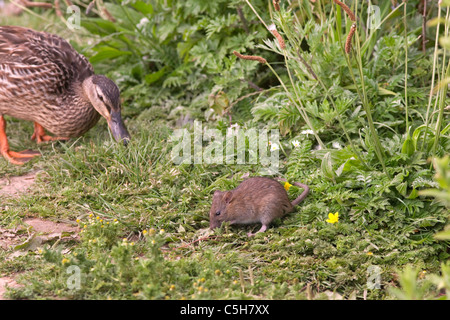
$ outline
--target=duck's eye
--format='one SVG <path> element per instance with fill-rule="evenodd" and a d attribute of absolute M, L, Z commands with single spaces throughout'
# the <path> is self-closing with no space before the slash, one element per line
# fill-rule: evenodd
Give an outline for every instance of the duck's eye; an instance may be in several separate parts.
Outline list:
<path fill-rule="evenodd" d="M 218 211 L 215 213 L 217 216 L 221 214 L 221 213 L 222 212 Z"/>
<path fill-rule="evenodd" d="M 101 95 L 98 95 L 98 97 L 102 102 L 106 102 L 104 100 L 104 97 Z"/>

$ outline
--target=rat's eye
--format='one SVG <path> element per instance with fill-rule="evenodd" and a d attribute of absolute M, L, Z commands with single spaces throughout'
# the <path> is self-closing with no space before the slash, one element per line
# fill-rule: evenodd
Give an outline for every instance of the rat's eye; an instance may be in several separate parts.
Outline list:
<path fill-rule="evenodd" d="M 222 212 L 218 211 L 215 213 L 217 216 L 221 214 L 221 213 Z"/>

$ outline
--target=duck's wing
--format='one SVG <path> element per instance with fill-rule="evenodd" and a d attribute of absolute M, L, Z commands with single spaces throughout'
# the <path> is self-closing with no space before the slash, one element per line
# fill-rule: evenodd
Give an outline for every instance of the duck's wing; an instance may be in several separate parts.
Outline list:
<path fill-rule="evenodd" d="M 0 100 L 7 99 L 9 100 L 18 98 L 23 99 L 27 97 L 31 100 L 35 99 L 35 104 L 44 97 L 48 99 L 61 94 L 66 88 L 68 82 L 65 72 L 57 64 L 51 63 L 36 65 L 30 65 L 19 62 L 9 62 L 5 63 L 0 61 Z"/>
<path fill-rule="evenodd" d="M 84 56 L 75 51 L 71 45 L 65 40 L 59 36 L 43 32 L 39 32 L 26 28 L 14 26 L 0 26 L 0 63 L 9 64 L 13 63 L 25 66 L 42 66 L 50 63 L 55 64 L 62 73 L 67 81 L 81 81 L 88 77 L 94 73 L 92 66 Z"/>

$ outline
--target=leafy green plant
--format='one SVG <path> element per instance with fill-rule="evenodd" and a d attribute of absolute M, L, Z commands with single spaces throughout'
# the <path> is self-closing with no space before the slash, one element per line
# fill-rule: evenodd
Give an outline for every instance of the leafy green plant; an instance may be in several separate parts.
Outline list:
<path fill-rule="evenodd" d="M 255 73 L 258 69 L 257 64 L 235 65 L 232 50 L 256 50 L 255 45 L 261 38 L 261 26 L 252 20 L 248 9 L 239 1 L 217 1 L 211 2 L 195 0 L 185 1 L 156 1 L 148 2 L 137 0 L 120 0 L 103 3 L 111 18 L 90 17 L 82 19 L 82 25 L 93 35 L 97 36 L 97 40 L 85 51 L 91 53 L 90 61 L 96 64 L 98 68 L 110 72 L 122 88 L 123 96 L 134 108 L 128 108 L 129 115 L 139 113 L 155 104 L 168 107 L 167 113 L 179 106 L 178 101 L 183 101 L 184 112 L 193 117 L 201 117 L 203 111 L 208 110 L 208 96 L 220 90 L 226 95 L 228 103 L 225 107 L 229 107 L 232 102 L 249 92 L 249 85 L 256 87 L 255 83 L 260 82 L 264 75 L 254 78 Z M 259 1 L 258 7 L 264 7 L 264 1 Z M 114 61 L 113 69 L 110 61 Z M 97 13 L 102 16 L 101 10 Z"/>

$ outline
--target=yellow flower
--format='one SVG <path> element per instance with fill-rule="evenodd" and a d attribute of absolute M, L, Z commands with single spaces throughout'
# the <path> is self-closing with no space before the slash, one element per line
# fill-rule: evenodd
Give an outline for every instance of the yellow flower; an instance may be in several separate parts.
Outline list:
<path fill-rule="evenodd" d="M 367 252 L 368 257 L 369 256 L 372 256 L 374 254 L 371 252 Z"/>
<path fill-rule="evenodd" d="M 71 260 L 64 258 L 63 258 L 61 262 L 63 265 L 69 262 Z"/>
<path fill-rule="evenodd" d="M 76 219 L 76 222 L 79 223 L 80 223 L 80 219 Z"/>
<path fill-rule="evenodd" d="M 143 230 L 142 232 L 144 236 L 145 235 L 147 234 L 147 230 Z"/>
<path fill-rule="evenodd" d="M 285 182 L 284 187 L 286 191 L 288 191 L 292 185 L 288 182 Z"/>
<path fill-rule="evenodd" d="M 334 213 L 336 214 L 330 213 L 329 212 L 328 219 L 327 218 L 326 222 L 333 224 L 338 222 L 338 212 Z"/>

